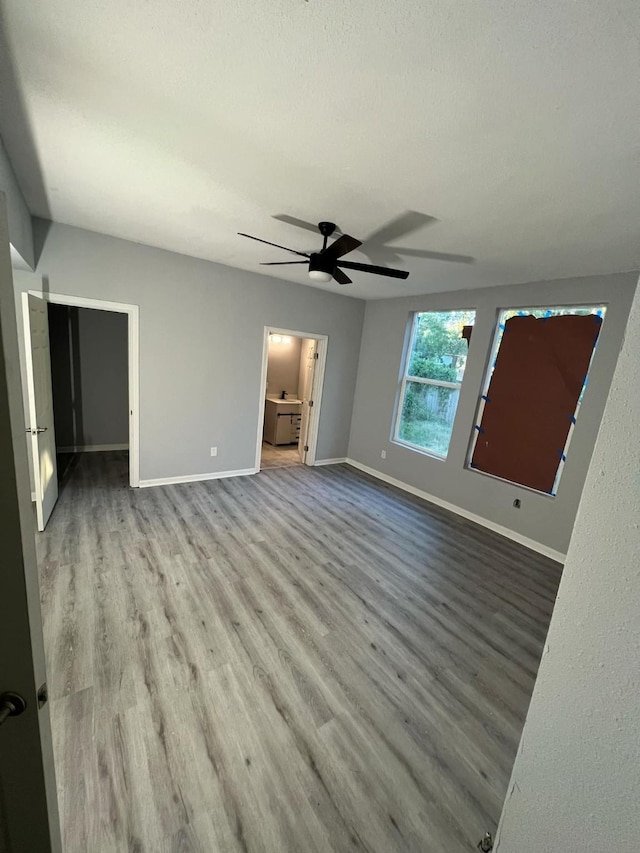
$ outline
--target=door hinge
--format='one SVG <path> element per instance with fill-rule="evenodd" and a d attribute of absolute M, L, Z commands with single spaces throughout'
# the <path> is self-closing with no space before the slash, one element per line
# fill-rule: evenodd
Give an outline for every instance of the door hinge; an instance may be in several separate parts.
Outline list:
<path fill-rule="evenodd" d="M 307 445 L 305 445 L 303 449 L 306 452 L 310 451 L 309 450 L 309 446 Z"/>
<path fill-rule="evenodd" d="M 309 408 L 313 407 L 314 405 L 314 403 L 311 399 L 308 403 Z"/>
<path fill-rule="evenodd" d="M 317 353 L 314 353 L 314 356 L 313 356 L 316 361 L 319 357 L 319 353 L 315 352 Z"/>

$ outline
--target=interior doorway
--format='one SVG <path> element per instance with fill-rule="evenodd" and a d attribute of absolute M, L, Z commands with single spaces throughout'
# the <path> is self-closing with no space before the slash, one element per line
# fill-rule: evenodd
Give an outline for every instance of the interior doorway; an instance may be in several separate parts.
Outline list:
<path fill-rule="evenodd" d="M 138 398 L 139 394 L 138 306 L 57 294 L 30 292 L 23 294 L 23 307 L 29 422 L 32 489 L 38 530 L 44 529 L 57 500 L 59 484 L 70 460 L 79 452 L 120 450 L 128 455 L 129 485 L 139 486 Z"/>
<path fill-rule="evenodd" d="M 256 470 L 315 464 L 319 415 L 326 357 L 327 337 L 289 330 L 266 327 L 264 342 Z"/>
<path fill-rule="evenodd" d="M 128 422 L 128 324 L 126 315 L 116 312 L 58 304 L 50 302 L 48 306 L 48 318 L 57 470 L 59 486 L 63 483 L 78 453 L 113 451 L 121 451 L 126 459 L 129 449 Z"/>

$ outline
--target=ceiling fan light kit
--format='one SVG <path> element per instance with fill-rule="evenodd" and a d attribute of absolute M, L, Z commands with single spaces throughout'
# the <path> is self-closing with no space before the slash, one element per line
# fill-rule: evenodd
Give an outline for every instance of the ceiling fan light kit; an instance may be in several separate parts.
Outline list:
<path fill-rule="evenodd" d="M 328 239 L 336 230 L 335 223 L 323 221 L 318 224 L 318 230 L 323 238 L 323 245 L 320 251 L 312 253 L 307 253 L 281 246 L 242 232 L 237 232 L 241 236 L 276 247 L 305 258 L 307 260 L 274 262 L 263 262 L 262 265 L 280 265 L 307 264 L 309 278 L 314 281 L 326 283 L 333 279 L 343 286 L 353 282 L 345 273 L 343 268 L 352 269 L 384 276 L 406 279 L 410 273 L 405 271 L 367 264 L 344 261 L 341 258 L 359 247 L 363 243 L 347 234 L 341 234 L 332 244 L 328 245 Z"/>
<path fill-rule="evenodd" d="M 327 271 L 319 269 L 313 269 L 310 267 L 308 272 L 309 278 L 315 281 L 323 282 L 327 282 L 331 281 L 333 277 L 331 273 Z"/>

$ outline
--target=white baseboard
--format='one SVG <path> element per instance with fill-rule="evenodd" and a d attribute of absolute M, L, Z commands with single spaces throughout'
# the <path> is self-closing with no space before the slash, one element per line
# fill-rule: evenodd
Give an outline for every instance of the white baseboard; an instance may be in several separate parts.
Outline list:
<path fill-rule="evenodd" d="M 58 447 L 56 452 L 65 453 L 96 452 L 126 450 L 130 449 L 128 443 L 118 443 L 114 444 L 92 445 L 74 446 Z"/>
<path fill-rule="evenodd" d="M 257 473 L 255 468 L 244 469 L 211 473 L 197 474 L 163 478 L 140 480 L 139 487 L 143 488 L 168 485 L 188 483 L 227 478 L 237 477 L 251 475 Z"/>
<path fill-rule="evenodd" d="M 345 456 L 341 458 L 335 458 L 320 460 L 316 460 L 313 464 L 313 466 L 320 466 L 338 464 L 344 463 L 348 461 Z"/>
<path fill-rule="evenodd" d="M 346 462 L 353 467 L 400 489 L 429 502 L 437 505 L 517 542 L 522 545 L 560 563 L 565 563 L 566 555 L 547 546 L 458 506 L 394 478 L 382 472 L 351 459 L 347 457 Z"/>

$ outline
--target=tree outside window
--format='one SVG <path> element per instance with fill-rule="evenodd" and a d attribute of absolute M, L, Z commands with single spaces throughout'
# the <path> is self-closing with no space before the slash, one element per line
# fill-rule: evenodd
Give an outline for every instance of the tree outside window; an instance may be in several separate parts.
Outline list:
<path fill-rule="evenodd" d="M 399 406 L 394 437 L 396 441 L 443 458 L 447 456 L 467 357 L 468 343 L 462 336 L 463 327 L 473 325 L 476 312 L 467 310 L 442 312 L 418 312 L 414 318 L 410 347 L 402 380 Z"/>

